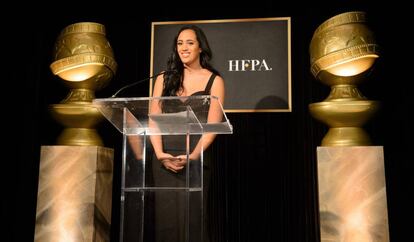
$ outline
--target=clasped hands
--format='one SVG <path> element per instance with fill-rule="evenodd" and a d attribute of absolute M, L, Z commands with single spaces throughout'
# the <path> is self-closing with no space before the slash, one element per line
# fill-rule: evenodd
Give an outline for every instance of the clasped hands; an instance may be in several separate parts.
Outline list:
<path fill-rule="evenodd" d="M 177 173 L 183 169 L 187 163 L 187 157 L 186 155 L 182 155 L 174 156 L 168 153 L 163 153 L 159 155 L 157 155 L 158 160 L 160 160 L 163 165 L 166 169 L 171 171 L 175 173 Z M 190 161 L 191 160 L 196 160 L 199 158 L 191 153 L 189 156 Z"/>

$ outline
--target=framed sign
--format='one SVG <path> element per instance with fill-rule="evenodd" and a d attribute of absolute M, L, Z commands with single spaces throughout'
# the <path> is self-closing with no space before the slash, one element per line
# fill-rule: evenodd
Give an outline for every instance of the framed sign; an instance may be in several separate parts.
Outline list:
<path fill-rule="evenodd" d="M 290 17 L 275 18 L 236 19 L 218 20 L 206 20 L 171 22 L 152 22 L 151 49 L 151 75 L 166 70 L 168 58 L 172 50 L 172 46 L 175 36 L 181 27 L 189 24 L 196 25 L 202 29 L 206 35 L 213 54 L 211 62 L 212 66 L 219 71 L 225 82 L 226 90 L 226 97 L 224 108 L 226 112 L 291 112 L 292 108 L 291 93 L 291 50 Z M 150 94 L 152 93 L 153 80 L 151 81 Z"/>

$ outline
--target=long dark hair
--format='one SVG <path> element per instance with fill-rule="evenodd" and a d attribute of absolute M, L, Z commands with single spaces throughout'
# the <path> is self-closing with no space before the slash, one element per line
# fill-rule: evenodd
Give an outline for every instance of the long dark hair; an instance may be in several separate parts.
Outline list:
<path fill-rule="evenodd" d="M 206 37 L 203 31 L 198 27 L 194 25 L 186 25 L 181 28 L 175 37 L 172 48 L 172 53 L 168 59 L 166 72 L 164 74 L 164 82 L 162 96 L 176 96 L 177 92 L 183 88 L 183 84 L 184 66 L 178 54 L 177 49 L 177 42 L 179 34 L 183 31 L 189 29 L 193 30 L 195 32 L 197 40 L 202 51 L 200 54 L 200 63 L 203 68 L 207 69 L 213 73 L 219 76 L 219 72 L 212 67 L 209 61 L 212 59 L 212 52 L 210 48 Z"/>

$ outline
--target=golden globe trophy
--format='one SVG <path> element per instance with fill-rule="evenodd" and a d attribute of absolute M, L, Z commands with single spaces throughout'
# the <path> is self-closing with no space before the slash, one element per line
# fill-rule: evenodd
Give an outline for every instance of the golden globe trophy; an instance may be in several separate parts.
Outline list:
<path fill-rule="evenodd" d="M 379 56 L 378 48 L 373 34 L 366 24 L 366 12 L 347 12 L 335 16 L 327 20 L 318 27 L 314 33 L 310 46 L 311 70 L 312 74 L 324 84 L 330 86 L 331 90 L 329 96 L 321 102 L 309 104 L 309 110 L 313 117 L 329 126 L 329 130 L 322 141 L 322 146 L 317 147 L 318 183 L 319 202 L 320 234 L 321 242 L 346 241 L 370 241 L 389 242 L 384 163 L 383 146 L 369 146 L 372 142 L 362 127 L 379 109 L 379 102 L 369 100 L 358 90 L 357 85 L 364 81 L 372 70 L 374 62 Z"/>
<path fill-rule="evenodd" d="M 70 88 L 69 95 L 58 104 L 54 104 L 50 106 L 50 110 L 54 118 L 66 127 L 56 141 L 60 145 L 104 145 L 94 126 L 103 119 L 99 111 L 92 106 L 92 101 L 95 97 L 94 91 L 99 90 L 106 86 L 116 72 L 117 65 L 115 61 L 112 49 L 105 36 L 105 26 L 100 24 L 89 22 L 83 22 L 70 25 L 63 29 L 56 42 L 54 52 L 54 61 L 50 66 L 53 74 L 58 75 L 66 86 Z"/>
<path fill-rule="evenodd" d="M 53 74 L 58 75 L 66 86 L 70 89 L 69 94 L 58 104 L 50 104 L 50 110 L 54 118 L 65 127 L 57 141 L 58 145 L 42 146 L 41 151 L 35 233 L 35 242 L 56 241 L 110 241 L 110 236 L 112 193 L 113 150 L 114 149 L 103 147 L 103 142 L 94 127 L 103 118 L 98 110 L 92 105 L 92 101 L 95 97 L 95 91 L 105 87 L 114 75 L 117 67 L 111 47 L 105 36 L 105 28 L 102 24 L 90 22 L 82 22 L 70 25 L 63 29 L 56 42 L 54 53 L 54 61 L 50 66 Z"/>
<path fill-rule="evenodd" d="M 369 100 L 358 90 L 357 85 L 364 81 L 369 73 L 375 61 L 378 57 L 378 47 L 375 41 L 373 34 L 366 25 L 365 12 L 348 12 L 336 16 L 326 21 L 318 27 L 313 36 L 310 46 L 311 70 L 312 74 L 323 83 L 331 87 L 331 91 L 328 97 L 324 101 L 310 104 L 309 106 L 310 112 L 314 118 L 325 123 L 330 127 L 328 132 L 322 140 L 322 146 L 347 146 L 368 145 L 372 144 L 368 135 L 362 127 L 377 111 L 379 107 L 379 102 Z"/>

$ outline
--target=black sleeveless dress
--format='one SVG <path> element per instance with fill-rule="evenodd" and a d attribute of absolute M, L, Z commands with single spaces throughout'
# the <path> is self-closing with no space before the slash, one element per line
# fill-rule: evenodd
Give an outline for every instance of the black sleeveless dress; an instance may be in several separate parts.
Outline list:
<path fill-rule="evenodd" d="M 184 225 L 185 221 L 185 214 L 181 212 L 186 204 L 184 197 L 179 195 L 175 197 L 164 192 L 154 193 L 155 213 L 155 221 L 156 225 L 154 242 L 181 242 L 185 241 L 185 237 L 184 230 L 181 231 L 174 228 L 176 224 Z M 184 169 L 177 173 L 167 170 L 153 153 L 152 162 L 152 167 L 155 186 L 166 186 L 167 184 L 178 187 L 185 187 L 186 177 L 186 173 L 187 165 Z M 209 222 L 207 208 L 207 195 L 209 191 L 210 175 L 210 153 L 208 149 L 203 152 L 203 212 L 204 216 L 203 237 L 203 242 L 209 242 Z M 185 149 L 186 140 L 184 135 L 172 135 L 170 136 L 163 136 L 162 140 L 164 152 L 175 156 L 185 154 Z M 194 102 L 202 102 L 204 100 L 188 98 L 185 102 L 194 107 L 193 110 L 201 122 L 206 122 L 207 118 L 208 110 L 204 110 L 209 107 L 205 105 L 199 105 Z M 163 113 L 185 111 L 185 106 L 180 99 L 175 101 L 161 104 Z M 192 94 L 191 96 L 202 95 L 210 95 L 210 91 L 216 76 L 215 74 L 212 74 L 204 90 Z M 194 149 L 201 137 L 192 135 L 190 139 L 190 150 Z M 191 203 L 196 204 L 200 202 L 190 198 L 190 211 L 191 209 Z M 200 171 L 190 169 L 190 174 L 194 174 Z M 201 161 L 191 161 L 193 164 Z M 176 109 L 183 106 L 183 110 Z M 197 239 L 189 240 L 197 242 Z M 198 226 L 192 226 L 193 229 Z"/>

